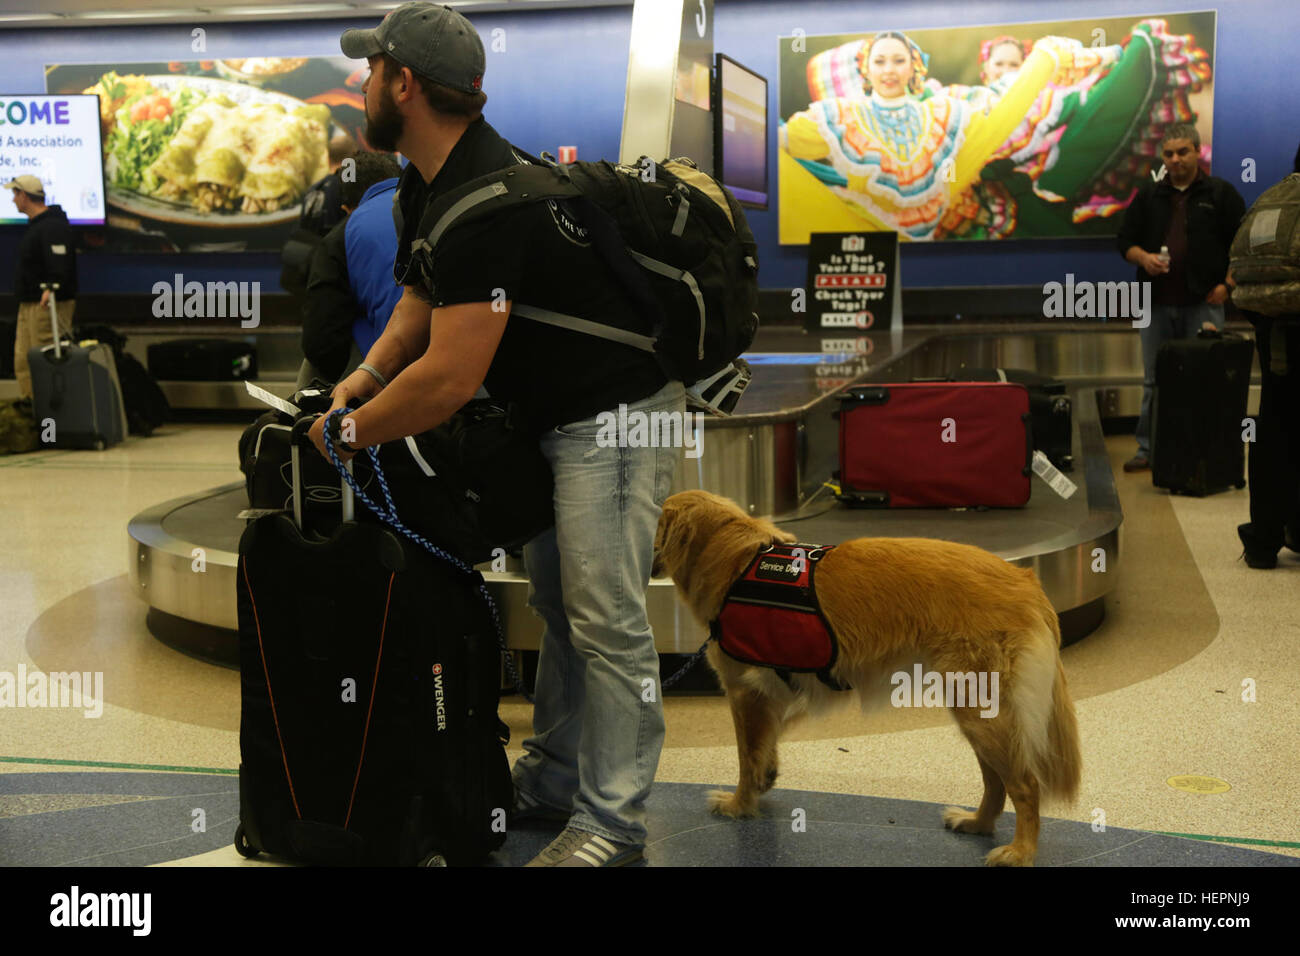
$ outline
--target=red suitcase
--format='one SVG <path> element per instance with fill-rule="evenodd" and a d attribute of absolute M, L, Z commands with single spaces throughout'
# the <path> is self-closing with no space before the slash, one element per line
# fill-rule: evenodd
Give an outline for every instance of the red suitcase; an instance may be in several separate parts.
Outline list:
<path fill-rule="evenodd" d="M 958 382 L 854 386 L 841 395 L 839 448 L 841 499 L 856 506 L 897 507 L 1021 507 L 1029 500 L 1032 468 L 1032 442 L 1029 392 L 1024 385 L 1008 383 Z"/>

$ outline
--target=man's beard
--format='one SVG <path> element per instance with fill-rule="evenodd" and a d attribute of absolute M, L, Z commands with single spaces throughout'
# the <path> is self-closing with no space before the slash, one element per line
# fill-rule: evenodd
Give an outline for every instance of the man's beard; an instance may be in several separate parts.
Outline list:
<path fill-rule="evenodd" d="M 389 152 L 395 151 L 404 131 L 404 119 L 387 90 L 383 89 L 379 98 L 378 115 L 372 119 L 367 112 L 367 122 L 365 136 L 370 147 L 375 150 Z"/>

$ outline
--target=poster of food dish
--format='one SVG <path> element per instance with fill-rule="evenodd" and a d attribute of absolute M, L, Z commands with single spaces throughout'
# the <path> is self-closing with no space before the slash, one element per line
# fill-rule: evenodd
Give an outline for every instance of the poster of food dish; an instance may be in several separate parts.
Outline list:
<path fill-rule="evenodd" d="M 99 94 L 105 168 L 107 226 L 86 231 L 85 244 L 91 251 L 279 251 L 298 223 L 304 193 L 354 151 L 364 147 L 364 100 L 361 90 L 367 66 L 342 57 L 259 57 L 252 58 L 152 63 L 60 64 L 46 66 L 46 92 Z"/>
<path fill-rule="evenodd" d="M 897 231 L 902 241 L 977 240 L 1114 235 L 1138 185 L 1161 173 L 1160 138 L 1176 123 L 1192 123 L 1199 134 L 1201 167 L 1210 171 L 1216 12 L 1202 12 L 933 29 L 877 31 L 867 22 L 853 33 L 780 38 L 778 158 L 779 231 L 781 244 L 806 244 L 813 232 Z"/>

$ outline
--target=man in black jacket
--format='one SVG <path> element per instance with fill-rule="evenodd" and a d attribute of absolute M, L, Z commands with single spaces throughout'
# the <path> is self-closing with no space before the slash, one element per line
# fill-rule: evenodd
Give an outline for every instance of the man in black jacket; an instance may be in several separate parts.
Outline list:
<path fill-rule="evenodd" d="M 1166 340 L 1192 337 L 1202 328 L 1222 329 L 1228 289 L 1225 283 L 1229 261 L 1229 248 L 1246 210 L 1243 199 L 1230 183 L 1202 172 L 1199 165 L 1200 137 L 1192 124 L 1176 124 L 1167 131 L 1161 146 L 1166 173 L 1156 182 L 1142 186 L 1126 210 L 1117 245 L 1125 259 L 1137 267 L 1137 281 L 1151 281 L 1151 312 L 1147 326 L 1140 329 L 1144 367 L 1144 384 L 1141 410 L 1136 433 L 1138 453 L 1123 466 L 1127 472 L 1150 468 L 1151 402 L 1157 352 Z"/>
<path fill-rule="evenodd" d="M 29 225 L 21 240 L 16 258 L 14 289 L 19 302 L 14 353 L 15 376 L 21 399 L 33 399 L 32 384 L 27 355 L 30 348 L 52 344 L 53 336 L 48 307 L 50 292 L 41 288 L 41 283 L 58 283 L 59 287 L 55 295 L 57 315 L 61 331 L 71 333 L 76 293 L 76 260 L 72 234 L 66 215 L 59 205 L 46 206 L 44 186 L 36 176 L 20 175 L 3 187 L 12 189 L 15 208 L 29 218 Z"/>
<path fill-rule="evenodd" d="M 367 339 L 363 348 L 354 334 L 354 328 L 372 314 L 381 313 L 386 321 L 400 295 L 400 288 L 390 278 L 397 244 L 390 211 L 385 207 L 382 216 L 368 218 L 362 226 L 351 215 L 376 184 L 399 177 L 401 169 L 393 155 L 359 149 L 349 157 L 353 164 L 350 174 L 342 176 L 341 205 L 344 216 L 322 239 L 312 255 L 304 297 L 302 343 L 304 358 L 297 383 L 299 388 L 307 386 L 314 377 L 337 383 L 357 368 L 374 337 Z M 356 281 L 359 268 L 367 268 L 382 261 L 385 283 Z M 349 248 L 358 262 L 349 261 Z"/>

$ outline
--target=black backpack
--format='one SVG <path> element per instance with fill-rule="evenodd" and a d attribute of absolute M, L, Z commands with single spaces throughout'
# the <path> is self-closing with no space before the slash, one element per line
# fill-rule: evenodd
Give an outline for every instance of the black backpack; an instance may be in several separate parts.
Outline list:
<path fill-rule="evenodd" d="M 618 278 L 636 306 L 648 334 L 640 334 L 601 323 L 597 318 L 569 316 L 517 302 L 512 305 L 513 314 L 620 342 L 653 353 L 668 376 L 689 385 L 706 383 L 715 408 L 733 406 L 748 381 L 748 367 L 738 370 L 734 360 L 751 345 L 757 329 L 757 245 L 739 204 L 727 189 L 684 158 L 657 163 L 644 156 L 637 165 L 616 165 L 606 161 L 560 165 L 546 160 L 513 166 L 473 180 L 441 197 L 423 214 L 418 252 L 431 257 L 444 234 L 453 227 L 527 202 L 554 201 L 580 239 L 588 240 Z"/>
<path fill-rule="evenodd" d="M 280 284 L 285 290 L 296 295 L 305 294 L 312 257 L 323 236 L 344 218 L 342 207 L 342 183 L 337 174 L 331 173 L 311 186 L 303 197 L 298 227 L 283 246 Z"/>

